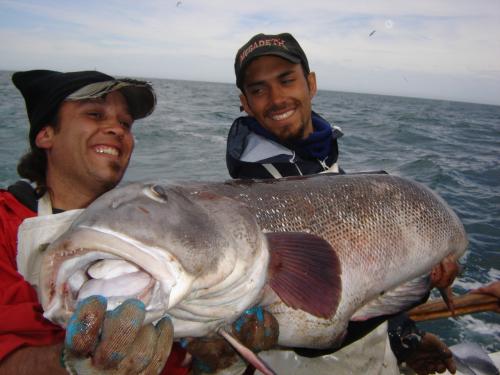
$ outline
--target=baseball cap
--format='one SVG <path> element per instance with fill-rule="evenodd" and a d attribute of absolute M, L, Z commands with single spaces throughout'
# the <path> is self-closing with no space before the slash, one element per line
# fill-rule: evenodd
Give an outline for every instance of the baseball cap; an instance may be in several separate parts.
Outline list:
<path fill-rule="evenodd" d="M 118 79 L 97 71 L 62 72 L 47 70 L 32 70 L 13 73 L 12 80 L 15 86 L 19 89 L 25 100 L 27 112 L 30 123 L 29 139 L 32 147 L 36 147 L 35 140 L 37 134 L 55 115 L 61 103 L 66 100 L 82 100 L 102 97 L 110 92 L 118 90 L 123 94 L 127 102 L 130 115 L 135 119 L 144 118 L 153 112 L 156 104 L 156 96 L 150 83 L 143 81 L 131 79 Z"/>
<path fill-rule="evenodd" d="M 251 61 L 258 57 L 268 55 L 273 55 L 281 57 L 293 63 L 302 65 L 306 73 L 310 72 L 308 61 L 306 55 L 297 41 L 290 33 L 283 33 L 275 35 L 268 35 L 260 33 L 254 36 L 238 50 L 235 60 L 236 85 L 242 90 L 244 74 L 245 70 Z"/>

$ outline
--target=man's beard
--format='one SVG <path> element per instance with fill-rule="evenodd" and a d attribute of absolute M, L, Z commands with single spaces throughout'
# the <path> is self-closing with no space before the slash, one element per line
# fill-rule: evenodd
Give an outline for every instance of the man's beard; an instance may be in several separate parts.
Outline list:
<path fill-rule="evenodd" d="M 286 127 L 283 132 L 277 134 L 272 132 L 282 143 L 287 144 L 293 143 L 304 138 L 307 126 L 307 124 L 301 121 L 300 127 L 292 133 L 288 132 Z M 271 117 L 271 113 L 277 112 L 290 107 L 289 102 L 279 106 L 273 106 L 266 111 L 266 117 Z M 300 102 L 296 101 L 292 104 L 296 111 L 300 106 Z"/>
<path fill-rule="evenodd" d="M 124 170 L 126 170 L 127 166 L 123 167 L 119 162 L 115 161 L 111 161 L 109 165 L 113 172 L 120 175 L 121 176 L 117 179 L 103 179 L 102 182 L 102 190 L 105 192 L 110 190 L 117 186 L 123 177 L 124 173 Z"/>
<path fill-rule="evenodd" d="M 298 129 L 293 133 L 287 133 L 282 137 L 278 137 L 285 145 L 289 144 L 293 144 L 300 140 L 304 139 L 305 134 L 306 130 L 306 125 L 302 122 L 301 125 L 299 129 Z"/>

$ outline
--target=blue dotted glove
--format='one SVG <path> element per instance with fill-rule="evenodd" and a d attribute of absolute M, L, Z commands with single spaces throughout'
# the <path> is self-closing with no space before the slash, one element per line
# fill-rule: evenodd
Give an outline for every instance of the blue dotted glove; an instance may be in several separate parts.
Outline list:
<path fill-rule="evenodd" d="M 275 318 L 268 312 L 258 306 L 247 310 L 232 324 L 231 333 L 244 345 L 253 351 L 257 352 L 270 349 L 277 344 L 279 333 L 279 327 Z M 181 340 L 181 344 L 192 356 L 192 368 L 194 374 L 212 373 L 218 370 L 223 369 L 236 364 L 240 359 L 237 353 L 227 341 L 219 336 L 211 336 L 213 337 L 195 338 L 197 339 L 189 338 Z"/>
<path fill-rule="evenodd" d="M 169 318 L 164 318 L 158 322 L 156 326 L 149 324 L 143 325 L 145 314 L 145 306 L 141 301 L 134 299 L 127 300 L 112 311 L 106 312 L 107 301 L 105 297 L 99 296 L 91 296 L 81 301 L 69 321 L 66 331 L 65 344 L 63 357 L 66 367 L 70 373 L 79 374 L 121 374 L 138 373 L 142 371 L 149 373 L 157 373 L 163 368 L 170 353 L 173 340 L 173 328 Z"/>

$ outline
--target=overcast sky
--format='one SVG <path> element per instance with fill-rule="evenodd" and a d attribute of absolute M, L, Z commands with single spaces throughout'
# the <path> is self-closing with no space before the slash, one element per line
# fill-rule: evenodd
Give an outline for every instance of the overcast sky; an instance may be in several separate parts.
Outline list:
<path fill-rule="evenodd" d="M 422 97 L 476 102 L 500 105 L 500 0 L 420 0 L 416 1 L 286 0 L 123 0 L 48 1 L 38 0 L 0 0 L 0 70 L 17 70 L 42 68 L 66 71 L 96 69 L 114 75 L 195 80 L 234 83 L 233 63 L 236 50 L 256 33 L 291 32 L 299 41 L 308 56 L 311 69 L 315 71 L 320 89 Z"/>

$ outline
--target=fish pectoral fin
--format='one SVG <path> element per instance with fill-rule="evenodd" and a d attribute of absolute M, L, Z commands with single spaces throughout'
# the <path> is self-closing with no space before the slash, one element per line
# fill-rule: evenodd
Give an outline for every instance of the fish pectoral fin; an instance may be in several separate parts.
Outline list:
<path fill-rule="evenodd" d="M 334 315 L 339 304 L 342 290 L 341 279 L 341 264 L 335 251 L 329 243 L 321 237 L 307 233 L 293 232 L 281 232 L 279 233 L 266 233 L 270 251 L 270 260 L 268 280 L 270 286 L 285 304 L 295 309 L 299 309 L 315 316 L 327 319 Z"/>
<path fill-rule="evenodd" d="M 265 375 L 276 375 L 276 373 L 255 353 L 241 343 L 232 335 L 222 328 L 221 327 L 218 331 L 219 334 L 226 339 L 229 343 L 245 360 Z"/>
<path fill-rule="evenodd" d="M 430 280 L 428 275 L 424 275 L 400 285 L 393 289 L 382 294 L 364 305 L 352 316 L 351 320 L 356 321 L 364 321 L 379 316 L 396 314 L 421 304 L 428 295 L 430 288 Z"/>

